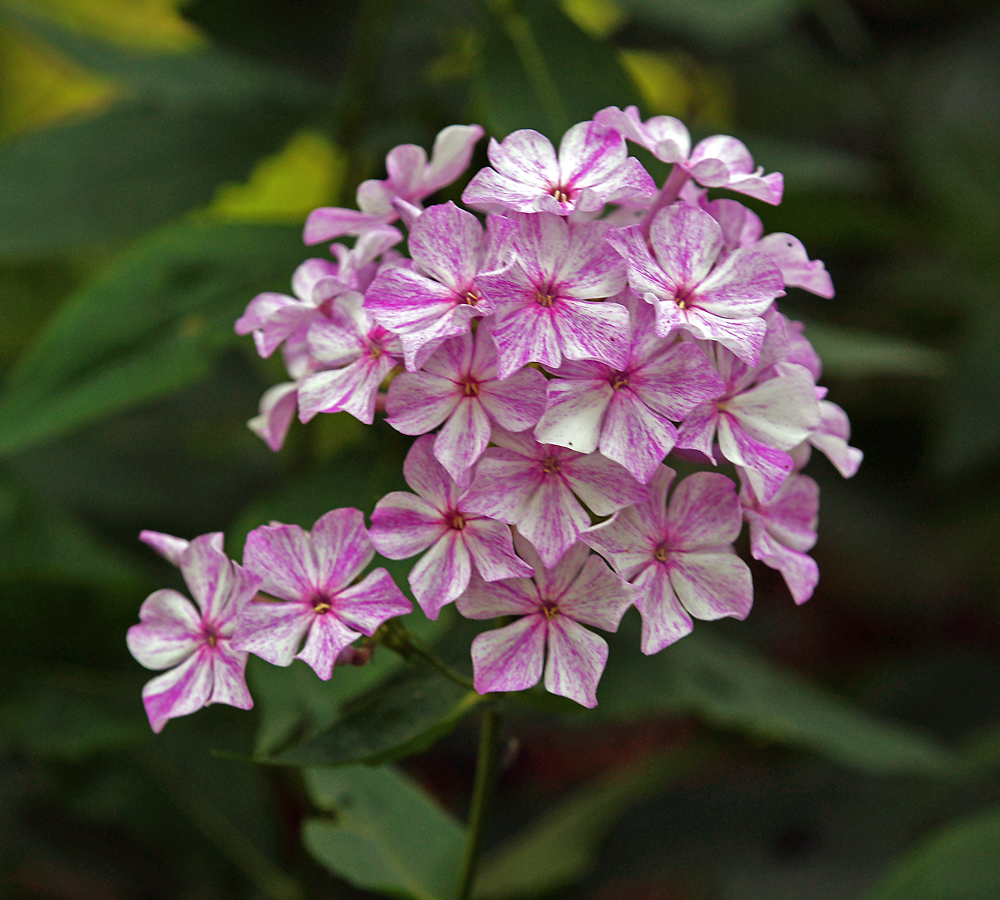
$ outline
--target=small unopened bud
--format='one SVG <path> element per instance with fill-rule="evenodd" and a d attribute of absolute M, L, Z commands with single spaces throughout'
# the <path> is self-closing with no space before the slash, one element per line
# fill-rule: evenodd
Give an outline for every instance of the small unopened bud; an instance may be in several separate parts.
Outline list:
<path fill-rule="evenodd" d="M 349 646 L 342 649 L 336 658 L 334 665 L 336 666 L 351 665 L 357 667 L 362 666 L 369 662 L 373 654 L 373 647 L 369 646 L 355 647 Z"/>

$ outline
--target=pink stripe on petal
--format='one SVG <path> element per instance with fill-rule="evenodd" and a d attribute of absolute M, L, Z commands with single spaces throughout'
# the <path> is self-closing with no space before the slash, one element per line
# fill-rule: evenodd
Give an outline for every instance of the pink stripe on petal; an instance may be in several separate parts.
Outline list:
<path fill-rule="evenodd" d="M 375 551 L 365 528 L 363 515 L 358 509 L 344 508 L 330 511 L 317 520 L 312 529 L 311 538 L 313 555 L 317 565 L 315 586 L 328 597 L 352 582 L 374 557 Z"/>
<path fill-rule="evenodd" d="M 518 577 L 487 583 L 477 573 L 473 571 L 467 591 L 456 600 L 456 607 L 464 617 L 477 620 L 487 619 L 507 615 L 530 615 L 537 612 L 540 603 L 535 583 L 527 578 Z"/>
<path fill-rule="evenodd" d="M 577 299 L 601 299 L 616 296 L 627 284 L 626 265 L 620 254 L 607 243 L 608 226 L 601 221 L 576 224 L 570 232 L 568 245 L 554 261 L 555 280 L 560 284 L 563 295 Z"/>
<path fill-rule="evenodd" d="M 329 681 L 337 657 L 343 649 L 362 636 L 341 621 L 332 613 L 316 616 L 302 649 L 296 656 L 312 668 L 320 679 Z"/>
<path fill-rule="evenodd" d="M 629 387 L 642 402 L 664 416 L 677 421 L 682 419 L 702 402 L 722 396 L 725 391 L 725 385 L 703 352 L 691 342 L 678 342 L 646 360 L 629 375 Z"/>
<path fill-rule="evenodd" d="M 394 268 L 383 271 L 373 282 L 365 295 L 365 305 L 375 320 L 392 331 L 399 333 L 423 330 L 454 307 L 456 301 L 453 289 L 409 269 Z"/>
<path fill-rule="evenodd" d="M 484 230 L 477 217 L 450 202 L 430 207 L 419 217 L 410 234 L 408 244 L 412 258 L 419 267 L 439 281 L 456 291 L 469 287 L 478 269 L 484 245 Z"/>
<path fill-rule="evenodd" d="M 550 602 L 556 602 L 561 600 L 579 574 L 590 555 L 590 550 L 584 543 L 577 543 L 568 550 L 553 567 L 545 567 L 532 546 L 519 531 L 514 533 L 514 544 L 518 552 L 536 569 L 534 578 L 540 597 Z"/>
<path fill-rule="evenodd" d="M 229 598 L 233 583 L 232 569 L 228 558 L 223 550 L 223 533 L 217 532 L 199 536 L 190 542 L 181 559 L 180 568 L 186 583 L 206 619 L 214 619 L 220 615 Z"/>
<path fill-rule="evenodd" d="M 469 553 L 459 531 L 450 528 L 424 555 L 414 566 L 409 575 L 409 582 L 415 597 L 428 618 L 436 620 L 442 608 L 452 602 L 467 589 L 471 573 L 471 565 Z"/>
<path fill-rule="evenodd" d="M 129 652 L 140 664 L 149 669 L 165 669 L 176 665 L 196 651 L 202 642 L 201 617 L 192 602 L 175 590 L 163 589 L 150 594 L 140 608 L 140 623 L 129 628 L 126 639 Z"/>
<path fill-rule="evenodd" d="M 484 409 L 500 426 L 510 431 L 517 432 L 527 430 L 537 423 L 545 409 L 547 380 L 543 374 L 534 368 L 527 368 L 513 374 L 503 381 L 493 380 L 481 382 L 479 390 L 479 399 Z"/>
<path fill-rule="evenodd" d="M 595 359 L 606 363 L 614 368 L 623 369 L 627 363 L 630 338 L 630 320 L 628 310 L 620 304 L 609 301 L 597 302 L 570 300 L 560 300 L 556 307 L 558 314 L 553 319 L 562 352 L 568 360 Z M 536 360 L 545 364 L 545 360 Z"/>
<path fill-rule="evenodd" d="M 676 428 L 667 420 L 650 409 L 638 399 L 632 391 L 624 389 L 617 392 L 609 407 L 600 438 L 600 450 L 602 455 L 626 468 L 635 479 L 642 483 L 648 482 L 666 456 L 675 446 L 677 435 Z"/>
<path fill-rule="evenodd" d="M 519 532 L 534 546 L 545 566 L 552 568 L 576 541 L 582 531 L 590 525 L 589 517 L 572 494 L 569 488 L 558 475 L 547 475 L 524 505 L 521 518 L 516 522 Z"/>
<path fill-rule="evenodd" d="M 477 462 L 489 443 L 491 431 L 490 419 L 477 397 L 463 397 L 443 427 L 435 437 L 434 448 L 435 455 L 452 477 L 457 480 L 472 466 Z"/>
<path fill-rule="evenodd" d="M 693 622 L 678 600 L 670 581 L 666 566 L 658 564 L 645 569 L 632 583 L 637 597 L 635 604 L 642 617 L 641 651 L 648 656 L 656 653 L 693 631 Z"/>
<path fill-rule="evenodd" d="M 590 709 L 597 705 L 596 689 L 607 661 L 609 647 L 603 639 L 565 616 L 557 616 L 549 622 L 548 639 L 548 656 L 545 669 L 545 687 L 551 693 L 567 697 Z"/>
<path fill-rule="evenodd" d="M 758 497 L 767 503 L 776 494 L 794 468 L 794 462 L 788 453 L 768 446 L 751 438 L 727 415 L 722 415 L 719 424 L 719 447 L 724 456 L 736 465 L 741 466 L 746 470 L 746 476 Z"/>
<path fill-rule="evenodd" d="M 420 553 L 441 538 L 448 529 L 441 511 L 422 498 L 405 492 L 393 492 L 378 501 L 371 517 L 372 523 L 368 536 L 380 554 L 390 559 L 405 559 Z"/>
<path fill-rule="evenodd" d="M 527 505 L 538 489 L 544 477 L 538 461 L 502 448 L 489 448 L 476 466 L 474 481 L 462 502 L 463 509 L 511 524 L 518 522 L 527 515 Z"/>
<path fill-rule="evenodd" d="M 554 322 L 553 308 L 547 308 L 533 302 L 507 314 L 494 328 L 493 335 L 498 354 L 498 374 L 501 379 L 507 378 L 530 362 L 537 362 L 552 368 L 558 368 L 562 360 L 559 335 Z"/>
<path fill-rule="evenodd" d="M 725 475 L 709 472 L 697 472 L 680 482 L 675 489 L 667 513 L 667 526 L 669 530 L 671 548 L 677 550 L 694 550 L 728 545 L 735 541 L 742 528 L 741 510 L 734 483 Z"/>
<path fill-rule="evenodd" d="M 282 666 L 290 665 L 316 615 L 311 604 L 303 602 L 284 602 L 254 601 L 245 606 L 238 621 L 231 643 L 234 649 L 248 651 L 275 665 Z"/>
<path fill-rule="evenodd" d="M 222 703 L 243 709 L 253 708 L 253 701 L 245 680 L 245 670 L 247 659 L 247 652 L 232 649 L 228 641 L 220 641 L 216 646 L 212 655 L 212 690 L 207 703 Z"/>
<path fill-rule="evenodd" d="M 387 422 L 403 434 L 414 435 L 426 434 L 441 425 L 452 413 L 460 401 L 461 395 L 451 380 L 424 371 L 399 374 L 389 385 L 386 402 Z"/>
<path fill-rule="evenodd" d="M 512 133 L 499 143 L 494 139 L 490 140 L 488 148 L 488 159 L 495 170 L 505 176 L 531 185 L 545 188 L 558 183 L 560 172 L 555 150 L 548 138 L 536 131 L 529 129 L 522 129 Z"/>
<path fill-rule="evenodd" d="M 554 379 L 548 383 L 546 408 L 537 425 L 534 432 L 539 441 L 565 447 L 587 454 L 594 452 L 599 443 L 604 415 L 615 394 L 607 379 L 585 381 Z"/>
<path fill-rule="evenodd" d="M 507 525 L 488 519 L 467 519 L 463 534 L 466 545 L 477 570 L 485 582 L 491 582 L 503 579 L 531 576 L 534 572 L 533 567 L 515 554 L 510 529 Z"/>
<path fill-rule="evenodd" d="M 609 515 L 618 510 L 644 501 L 649 496 L 645 486 L 641 484 L 620 465 L 595 453 L 562 462 L 562 473 L 571 488 L 592 511 L 601 516 Z"/>
<path fill-rule="evenodd" d="M 713 450 L 716 431 L 720 416 L 718 409 L 714 402 L 699 404 L 686 416 L 679 429 L 676 446 L 680 448 L 697 450 L 704 454 L 709 460 L 713 459 Z"/>
<path fill-rule="evenodd" d="M 780 271 L 767 256 L 745 249 L 737 249 L 719 265 L 693 290 L 693 299 L 698 307 L 713 314 L 732 319 L 744 318 L 762 314 L 776 297 L 782 296 L 784 283 Z"/>
<path fill-rule="evenodd" d="M 795 603 L 800 605 L 811 598 L 819 579 L 819 571 L 816 562 L 804 552 L 794 550 L 782 544 L 768 533 L 761 524 L 751 521 L 751 551 L 754 558 L 781 572 Z"/>
<path fill-rule="evenodd" d="M 266 391 L 260 400 L 260 414 L 247 422 L 247 427 L 264 440 L 268 447 L 274 452 L 280 451 L 297 408 L 297 384 L 292 382 L 275 385 Z"/>
<path fill-rule="evenodd" d="M 639 224 L 611 230 L 607 236 L 607 241 L 627 262 L 627 272 L 628 282 L 633 292 L 638 296 L 650 293 L 659 298 L 666 298 L 672 302 L 679 283 L 673 275 L 667 272 L 655 261 L 650 253 Z"/>
<path fill-rule="evenodd" d="M 460 492 L 451 477 L 434 455 L 435 435 L 426 435 L 417 439 L 408 451 L 403 467 L 404 478 L 409 486 L 419 495 L 443 513 L 448 511 L 457 501 Z"/>
<path fill-rule="evenodd" d="M 142 691 L 144 706 L 153 731 L 160 733 L 169 719 L 193 713 L 206 705 L 212 688 L 212 671 L 209 652 L 207 648 L 191 655 L 185 662 L 147 682 Z"/>
<path fill-rule="evenodd" d="M 690 289 L 699 284 L 708 274 L 722 250 L 723 242 L 721 227 L 707 212 L 682 204 L 674 204 L 657 213 L 650 227 L 649 238 L 657 260 L 662 268 L 675 283 Z"/>
<path fill-rule="evenodd" d="M 767 328 L 765 320 L 758 317 L 731 319 L 715 315 L 693 306 L 683 313 L 684 325 L 678 325 L 700 339 L 717 341 L 750 366 L 757 365 Z M 660 332 L 661 319 L 658 315 L 657 328 Z"/>
<path fill-rule="evenodd" d="M 174 565 L 179 567 L 182 554 L 189 544 L 188 540 L 162 533 L 143 529 L 139 536 L 140 540 Z"/>
<path fill-rule="evenodd" d="M 622 617 L 635 598 L 633 589 L 609 569 L 606 563 L 594 554 L 589 554 L 584 565 L 571 585 L 559 600 L 560 612 L 574 620 L 612 632 L 616 631 Z"/>
<path fill-rule="evenodd" d="M 537 614 L 526 616 L 508 626 L 480 634 L 472 641 L 471 652 L 474 668 L 474 681 L 476 690 L 481 694 L 493 691 L 524 690 L 537 684 L 542 674 L 545 650 L 546 622 L 543 616 Z"/>
<path fill-rule="evenodd" d="M 369 636 L 386 620 L 412 612 L 412 605 L 395 584 L 392 578 L 384 568 L 377 568 L 368 574 L 362 581 L 343 590 L 333 599 L 333 611 L 343 622 Z"/>
<path fill-rule="evenodd" d="M 712 620 L 728 616 L 743 620 L 749 614 L 753 600 L 753 589 L 750 568 L 733 553 L 682 552 L 670 555 L 669 568 L 671 584 L 684 607 L 695 619 Z"/>
<path fill-rule="evenodd" d="M 317 573 L 309 534 L 299 526 L 278 524 L 258 527 L 249 533 L 244 549 L 243 565 L 262 578 L 261 590 L 283 600 L 299 600 L 310 596 L 315 590 Z"/>

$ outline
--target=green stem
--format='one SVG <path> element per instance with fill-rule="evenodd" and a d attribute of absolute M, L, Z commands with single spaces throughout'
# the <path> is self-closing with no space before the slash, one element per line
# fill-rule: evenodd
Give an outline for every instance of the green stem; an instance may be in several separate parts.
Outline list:
<path fill-rule="evenodd" d="M 482 717 L 477 761 L 466 841 L 460 873 L 457 900 L 468 900 L 471 896 L 483 843 L 485 824 L 496 787 L 499 751 L 498 741 L 500 718 L 496 710 L 488 707 Z"/>
<path fill-rule="evenodd" d="M 550 126 L 554 133 L 561 133 L 571 125 L 567 112 L 548 67 L 544 56 L 528 20 L 516 10 L 511 0 L 489 0 L 489 6 L 498 19 L 511 42 L 529 81 L 548 117 Z"/>
<path fill-rule="evenodd" d="M 474 681 L 453 668 L 438 656 L 428 645 L 408 631 L 398 620 L 392 619 L 387 622 L 376 632 L 375 641 L 400 655 L 407 660 L 415 656 L 419 657 L 444 676 L 470 691 L 475 690 Z"/>

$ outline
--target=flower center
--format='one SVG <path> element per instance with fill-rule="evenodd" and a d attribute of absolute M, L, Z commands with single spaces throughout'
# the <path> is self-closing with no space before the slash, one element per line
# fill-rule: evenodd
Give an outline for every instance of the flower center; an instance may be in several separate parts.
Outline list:
<path fill-rule="evenodd" d="M 463 514 L 459 512 L 456 512 L 451 515 L 450 526 L 452 528 L 460 531 L 464 529 L 466 525 L 466 520 Z"/>
<path fill-rule="evenodd" d="M 328 599 L 322 596 L 317 596 L 312 602 L 314 612 L 318 615 L 322 615 L 330 611 L 331 607 L 331 604 Z"/>
<path fill-rule="evenodd" d="M 551 308 L 554 304 L 556 297 L 552 294 L 547 292 L 543 293 L 541 289 L 537 289 L 535 299 L 538 304 L 545 308 Z"/>
<path fill-rule="evenodd" d="M 464 396 L 469 397 L 479 396 L 479 383 L 471 379 L 462 382 L 462 388 Z"/>
<path fill-rule="evenodd" d="M 541 459 L 541 465 L 544 473 L 549 474 L 554 474 L 560 472 L 561 468 L 561 464 L 557 458 L 553 456 L 549 456 Z"/>
<path fill-rule="evenodd" d="M 471 306 L 476 306 L 482 298 L 482 296 L 478 290 L 474 288 L 471 288 L 464 293 L 461 303 Z"/>
<path fill-rule="evenodd" d="M 214 648 L 216 647 L 219 639 L 216 631 L 213 628 L 209 627 L 204 630 L 204 635 L 209 647 Z"/>
<path fill-rule="evenodd" d="M 382 346 L 377 342 L 372 342 L 369 346 L 369 354 L 372 359 L 379 359 L 384 352 Z"/>
<path fill-rule="evenodd" d="M 569 191 L 561 186 L 556 185 L 550 189 L 550 193 L 557 202 L 562 203 L 567 203 L 570 199 L 570 195 Z"/>
<path fill-rule="evenodd" d="M 555 602 L 546 600 L 542 602 L 541 611 L 546 619 L 552 619 L 559 615 L 559 607 Z"/>
<path fill-rule="evenodd" d="M 690 289 L 685 288 L 674 298 L 677 305 L 681 310 L 686 310 L 688 307 L 688 298 L 690 294 Z"/>
<path fill-rule="evenodd" d="M 623 373 L 614 373 L 609 379 L 609 383 L 614 391 L 627 387 L 629 383 L 627 375 Z"/>
<path fill-rule="evenodd" d="M 664 562 L 667 560 L 669 549 L 666 544 L 662 544 L 657 546 L 653 554 L 654 558 L 659 562 Z"/>

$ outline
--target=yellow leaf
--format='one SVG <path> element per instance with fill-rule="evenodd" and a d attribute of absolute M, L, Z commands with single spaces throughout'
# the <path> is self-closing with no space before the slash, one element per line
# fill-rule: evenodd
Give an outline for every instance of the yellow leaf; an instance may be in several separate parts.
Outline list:
<path fill-rule="evenodd" d="M 705 129 L 729 127 L 732 119 L 732 93 L 724 79 L 685 54 L 676 53 L 668 54 L 643 50 L 621 50 L 621 59 L 642 97 L 645 109 L 653 115 L 669 115 L 688 120 L 694 120 Z"/>
<path fill-rule="evenodd" d="M 304 130 L 297 133 L 282 150 L 258 163 L 246 184 L 227 184 L 220 187 L 206 212 L 213 217 L 233 220 L 278 223 L 300 221 L 314 208 L 332 203 L 336 198 L 346 170 L 346 158 L 332 143 L 316 132 Z"/>
<path fill-rule="evenodd" d="M 627 20 L 627 14 L 620 4 L 611 0 L 559 0 L 564 13 L 584 31 L 595 38 L 602 39 L 617 31 Z"/>
<path fill-rule="evenodd" d="M 153 51 L 185 51 L 205 45 L 205 40 L 197 28 L 181 16 L 178 9 L 185 0 L 4 0 L 5 4 L 52 17 L 61 23 L 92 35 L 128 46 Z"/>
<path fill-rule="evenodd" d="M 115 93 L 112 81 L 89 73 L 44 43 L 25 36 L 9 28 L 0 27 L 0 141 L 19 133 L 48 125 L 67 117 L 106 108 Z"/>

